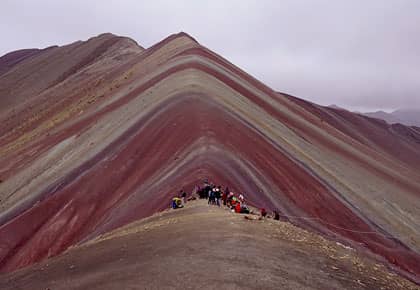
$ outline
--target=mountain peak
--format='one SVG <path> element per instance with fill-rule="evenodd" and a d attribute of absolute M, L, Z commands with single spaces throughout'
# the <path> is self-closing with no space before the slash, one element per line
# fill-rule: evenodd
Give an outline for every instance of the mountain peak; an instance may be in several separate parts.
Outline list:
<path fill-rule="evenodd" d="M 286 94 L 279 94 L 217 54 L 202 46 L 188 34 L 180 31 L 146 49 L 135 46 L 132 40 L 106 33 L 83 41 L 42 51 L 15 64 L 0 76 L 0 256 L 0 272 L 11 272 L 52 258 L 66 259 L 65 250 L 87 242 L 92 242 L 134 222 L 142 224 L 155 219 L 151 234 L 149 226 L 132 229 L 142 234 L 126 237 L 139 262 L 141 255 L 150 255 L 157 264 L 173 265 L 172 248 L 167 247 L 168 240 L 176 244 L 186 260 L 205 269 L 230 268 L 230 262 L 223 264 L 224 254 L 216 259 L 218 245 L 234 250 L 236 243 L 246 241 L 249 250 L 258 245 L 257 255 L 277 229 L 271 228 L 258 235 L 251 226 L 227 225 L 236 232 L 223 231 L 223 224 L 210 219 L 230 220 L 231 209 L 212 208 L 206 202 L 188 212 L 193 218 L 180 221 L 176 214 L 161 220 L 160 214 L 183 189 L 192 197 L 204 186 L 205 179 L 223 189 L 228 187 L 235 197 L 244 196 L 242 204 L 277 212 L 287 221 L 305 229 L 309 235 L 320 235 L 331 244 L 340 243 L 352 248 L 374 264 L 380 264 L 414 281 L 420 276 L 419 231 L 420 214 L 419 210 L 420 131 L 403 125 L 393 126 L 343 110 L 330 109 Z M 206 239 L 211 231 L 214 251 L 197 259 L 199 248 L 188 248 L 197 231 L 188 231 L 189 224 L 201 232 L 197 237 Z M 309 248 L 300 248 L 305 239 L 295 239 L 283 252 L 300 252 Z M 253 216 L 246 220 L 237 215 L 232 218 L 247 222 L 258 222 L 262 229 L 273 221 Z M 112 269 L 132 256 L 105 256 L 112 259 L 105 264 Z M 242 266 L 234 265 L 236 271 L 245 277 L 253 277 L 244 258 Z M 82 253 L 65 274 L 76 274 Z M 121 254 L 121 239 L 115 239 L 109 246 Z M 155 267 L 151 270 L 173 282 L 173 278 Z M 191 238 L 180 241 L 179 227 Z M 294 277 L 301 277 L 300 266 L 292 269 Z M 267 254 L 273 253 L 279 245 L 273 242 Z M 130 272 L 137 280 L 149 276 Z M 103 254 L 88 262 L 97 265 Z M 260 267 L 262 275 L 274 267 Z M 194 225 L 194 216 L 197 212 L 201 220 Z M 201 223 L 211 224 L 218 232 L 207 226 L 199 227 Z M 207 286 L 202 276 L 193 276 Z M 141 240 L 149 232 L 154 238 Z M 113 276 L 101 275 L 106 280 Z M 70 277 L 76 282 L 78 275 Z"/>

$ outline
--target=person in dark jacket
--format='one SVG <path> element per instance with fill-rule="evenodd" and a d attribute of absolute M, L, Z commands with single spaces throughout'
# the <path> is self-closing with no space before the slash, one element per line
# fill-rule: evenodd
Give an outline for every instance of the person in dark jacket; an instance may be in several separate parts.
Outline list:
<path fill-rule="evenodd" d="M 227 204 L 228 197 L 230 193 L 229 187 L 226 187 L 223 194 L 222 198 L 223 202 L 223 205 L 226 206 Z"/>
<path fill-rule="evenodd" d="M 211 187 L 207 182 L 204 187 L 204 195 L 207 200 L 209 197 L 210 192 L 212 188 Z"/>
<path fill-rule="evenodd" d="M 209 205 L 211 204 L 215 204 L 215 188 L 211 189 L 210 188 L 209 193 L 208 203 Z"/>
<path fill-rule="evenodd" d="M 185 190 L 181 190 L 180 193 L 180 194 L 183 204 L 186 204 L 186 198 L 187 194 L 186 194 Z"/>
<path fill-rule="evenodd" d="M 219 187 L 215 188 L 215 201 L 216 205 L 220 207 L 221 190 L 221 186 L 217 186 Z"/>

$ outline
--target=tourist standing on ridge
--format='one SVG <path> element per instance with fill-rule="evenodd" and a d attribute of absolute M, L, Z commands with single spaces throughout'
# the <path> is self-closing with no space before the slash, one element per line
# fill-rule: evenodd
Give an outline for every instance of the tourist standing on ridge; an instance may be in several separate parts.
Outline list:
<path fill-rule="evenodd" d="M 265 208 L 261 208 L 260 213 L 261 211 L 261 217 L 264 218 L 267 216 L 267 212 L 266 212 Z"/>
<path fill-rule="evenodd" d="M 206 181 L 204 187 L 204 196 L 207 200 L 209 197 L 209 193 L 210 195 L 211 188 L 210 184 Z"/>
<path fill-rule="evenodd" d="M 218 186 L 215 190 L 215 197 L 216 205 L 220 207 L 221 190 L 221 186 Z"/>
<path fill-rule="evenodd" d="M 183 204 L 186 204 L 186 195 L 187 195 L 185 191 L 186 190 L 182 190 L 180 191 L 181 195 L 180 196 L 182 199 Z"/>
<path fill-rule="evenodd" d="M 227 204 L 227 200 L 230 193 L 230 191 L 228 187 L 226 187 L 224 193 L 222 197 L 223 201 L 223 205 L 226 206 Z"/>
<path fill-rule="evenodd" d="M 276 210 L 273 211 L 274 220 L 280 220 L 280 216 L 278 211 Z"/>
<path fill-rule="evenodd" d="M 223 205 L 226 206 L 227 196 L 226 192 L 223 192 L 221 198 L 223 202 Z"/>
<path fill-rule="evenodd" d="M 209 191 L 209 195 L 208 204 L 211 205 L 209 204 L 214 204 L 215 202 L 215 188 L 211 188 Z"/>

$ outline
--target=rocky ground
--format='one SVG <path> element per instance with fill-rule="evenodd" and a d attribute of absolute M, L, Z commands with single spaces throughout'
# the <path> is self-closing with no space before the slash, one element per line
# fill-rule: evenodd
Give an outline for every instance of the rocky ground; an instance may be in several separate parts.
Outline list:
<path fill-rule="evenodd" d="M 115 231 L 70 249 L 61 255 L 24 269 L 0 276 L 0 289 L 189 289 L 420 289 L 416 285 L 389 271 L 382 265 L 347 247 L 296 227 L 288 223 L 270 220 L 252 220 L 258 217 L 250 215 L 251 221 L 243 215 L 235 214 L 226 209 L 208 205 L 203 201 L 189 202 L 184 209 L 166 211 L 128 225 Z"/>

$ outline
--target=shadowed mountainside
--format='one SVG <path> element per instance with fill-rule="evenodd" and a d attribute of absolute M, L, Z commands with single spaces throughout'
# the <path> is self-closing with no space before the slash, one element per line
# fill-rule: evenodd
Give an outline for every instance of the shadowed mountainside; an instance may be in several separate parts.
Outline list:
<path fill-rule="evenodd" d="M 219 184 L 228 184 L 235 192 L 243 192 L 251 204 L 269 209 L 277 208 L 294 223 L 360 249 L 366 249 L 379 255 L 397 270 L 416 281 L 420 274 L 419 235 L 420 207 L 420 129 L 401 125 L 388 125 L 381 121 L 340 110 L 326 108 L 274 91 L 200 44 L 186 33 L 174 34 L 146 50 L 130 39 L 104 34 L 86 41 L 39 51 L 35 54 L 9 66 L 0 78 L 0 270 L 8 272 L 59 254 L 71 246 L 91 239 L 138 219 L 149 216 L 167 207 L 169 198 L 181 187 L 190 190 L 205 178 Z"/>

